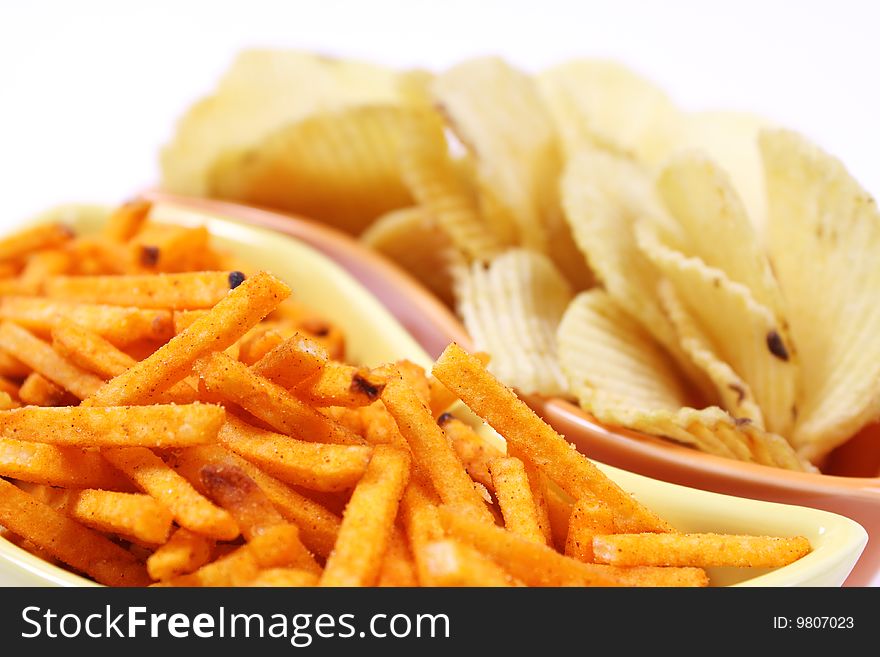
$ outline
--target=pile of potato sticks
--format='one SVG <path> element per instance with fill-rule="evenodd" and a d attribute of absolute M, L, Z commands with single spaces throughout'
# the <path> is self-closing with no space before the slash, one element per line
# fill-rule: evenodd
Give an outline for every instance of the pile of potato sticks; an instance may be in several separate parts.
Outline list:
<path fill-rule="evenodd" d="M 407 360 L 369 369 L 344 362 L 344 330 L 289 299 L 290 287 L 267 272 L 254 272 L 211 246 L 206 229 L 154 224 L 149 219 L 150 203 L 136 201 L 117 208 L 99 234 L 76 236 L 61 224 L 43 223 L 0 240 L 0 402 L 0 522 L 7 540 L 108 586 L 702 586 L 708 584 L 705 566 L 779 567 L 806 555 L 811 549 L 807 539 L 680 533 L 612 482 L 486 370 L 486 359 L 450 344 L 429 374 Z M 460 399 L 505 438 L 504 447 L 448 411 Z"/>

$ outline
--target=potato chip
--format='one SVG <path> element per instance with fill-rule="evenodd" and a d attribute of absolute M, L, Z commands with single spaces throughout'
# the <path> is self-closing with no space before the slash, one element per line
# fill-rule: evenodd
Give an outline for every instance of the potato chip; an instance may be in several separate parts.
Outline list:
<path fill-rule="evenodd" d="M 656 164 L 668 153 L 676 137 L 680 118 L 679 111 L 663 91 L 628 68 L 612 61 L 583 59 L 570 61 L 543 72 L 538 76 L 538 83 L 543 99 L 550 111 L 561 135 L 567 152 L 571 154 L 586 145 L 605 149 L 617 154 L 631 157 L 648 164 Z"/>
<path fill-rule="evenodd" d="M 676 362 L 701 394 L 711 400 L 714 394 L 713 385 L 680 348 L 674 328 L 664 314 L 656 295 L 656 286 L 661 274 L 655 265 L 638 249 L 632 228 L 638 220 L 648 217 L 659 223 L 664 221 L 664 211 L 653 191 L 650 177 L 645 169 L 627 159 L 594 149 L 585 149 L 569 161 L 561 182 L 563 204 L 576 241 L 587 257 L 590 266 L 610 296 L 642 324 L 664 348 L 672 354 Z"/>
<path fill-rule="evenodd" d="M 604 397 L 610 402 L 639 408 L 675 410 L 688 404 L 688 393 L 671 358 L 653 339 L 642 326 L 605 292 L 596 290 L 579 294 L 571 303 L 560 321 L 557 332 L 558 358 L 573 392 L 580 396 L 585 387 L 593 389 L 590 397 Z"/>
<path fill-rule="evenodd" d="M 880 217 L 875 202 L 847 172 L 841 163 L 794 133 L 786 131 L 764 132 L 759 139 L 767 177 L 768 207 L 768 243 L 773 265 L 788 303 L 788 316 L 801 364 L 800 389 L 797 420 L 790 438 L 801 454 L 815 462 L 880 415 L 880 310 L 876 302 L 880 279 L 877 256 L 880 251 Z"/>
<path fill-rule="evenodd" d="M 332 224 L 353 234 L 358 234 L 373 220 L 391 210 L 412 204 L 410 194 L 401 177 L 399 152 L 405 111 L 392 105 L 376 105 L 319 113 L 274 131 L 256 144 L 240 150 L 225 151 L 215 162 L 208 173 L 208 190 L 212 196 L 288 210 Z"/>
<path fill-rule="evenodd" d="M 451 263 L 455 257 L 450 239 L 423 207 L 411 207 L 393 211 L 377 219 L 361 236 L 361 241 L 369 247 L 381 253 L 411 274 L 449 306 L 454 305 Z"/>
<path fill-rule="evenodd" d="M 401 162 L 404 178 L 414 198 L 436 221 L 460 253 L 469 260 L 486 260 L 497 254 L 504 245 L 502 237 L 495 233 L 480 214 L 477 196 L 469 179 L 461 175 L 448 146 L 442 117 L 432 106 L 431 99 L 424 80 L 416 80 L 407 75 L 401 83 L 414 111 L 407 115 L 401 147 Z"/>
<path fill-rule="evenodd" d="M 658 177 L 657 184 L 658 195 L 681 231 L 676 236 L 682 243 L 676 246 L 688 256 L 698 257 L 709 266 L 724 271 L 730 279 L 748 287 L 756 301 L 770 309 L 781 324 L 784 318 L 784 305 L 779 285 L 774 277 L 769 261 L 747 216 L 745 208 L 728 175 L 711 160 L 693 151 L 674 156 L 663 168 Z"/>
<path fill-rule="evenodd" d="M 163 150 L 161 157 L 163 187 L 175 193 L 204 195 L 209 191 L 208 172 L 222 153 L 252 147 L 272 133 L 318 112 L 366 104 L 390 103 L 397 100 L 396 73 L 378 66 L 351 60 L 342 61 L 315 54 L 292 51 L 248 50 L 239 55 L 228 70 L 215 93 L 195 104 L 179 122 L 174 140 Z"/>
<path fill-rule="evenodd" d="M 460 271 L 458 283 L 459 311 L 477 349 L 494 354 L 489 368 L 501 380 L 525 393 L 565 394 L 567 386 L 556 358 L 555 333 L 557 325 L 572 295 L 570 286 L 547 257 L 531 251 L 519 249 L 509 251 L 492 261 L 487 267 L 478 262 Z"/>
<path fill-rule="evenodd" d="M 758 302 L 747 287 L 729 278 L 724 271 L 709 266 L 697 257 L 690 257 L 668 246 L 648 223 L 640 223 L 636 229 L 636 238 L 641 249 L 674 285 L 677 295 L 699 323 L 716 348 L 717 352 L 750 387 L 758 404 L 762 410 L 766 429 L 786 436 L 797 414 L 795 402 L 797 367 L 794 351 L 783 324 L 770 308 Z"/>
<path fill-rule="evenodd" d="M 672 284 L 664 279 L 658 287 L 658 292 L 663 308 L 675 329 L 682 348 L 690 357 L 697 367 L 704 371 L 714 384 L 719 395 L 721 406 L 735 418 L 748 419 L 760 428 L 764 426 L 763 415 L 748 384 L 724 361 L 720 357 L 707 337 L 678 297 Z"/>
<path fill-rule="evenodd" d="M 675 146 L 675 150 L 694 149 L 704 152 L 728 174 L 747 211 L 747 215 L 762 243 L 764 238 L 767 207 L 763 165 L 758 145 L 759 131 L 770 127 L 770 122 L 762 117 L 742 112 L 724 111 L 706 111 L 687 114 L 682 118 Z"/>
<path fill-rule="evenodd" d="M 810 466 L 799 459 L 784 438 L 757 428 L 748 420 L 736 420 L 717 406 L 700 409 L 687 407 L 685 390 L 668 355 L 654 342 L 646 331 L 605 293 L 599 290 L 580 294 L 571 304 L 560 324 L 558 334 L 559 358 L 582 407 L 603 423 L 624 427 L 666 438 L 711 454 L 797 470 L 809 470 Z"/>
<path fill-rule="evenodd" d="M 541 214 L 544 195 L 550 190 L 560 165 L 555 133 L 530 78 L 499 59 L 486 58 L 467 61 L 437 76 L 432 86 L 435 97 L 454 132 L 476 156 L 479 175 L 506 206 L 516 228 L 517 243 L 544 253 L 548 246 L 545 226 Z M 497 112 L 499 106 L 504 107 L 504 112 Z"/>

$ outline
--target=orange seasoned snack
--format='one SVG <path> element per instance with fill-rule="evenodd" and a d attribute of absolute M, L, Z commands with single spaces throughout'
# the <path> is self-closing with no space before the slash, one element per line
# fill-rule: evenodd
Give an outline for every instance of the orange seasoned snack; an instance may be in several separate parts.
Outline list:
<path fill-rule="evenodd" d="M 409 360 L 370 367 L 344 359 L 344 330 L 290 299 L 291 288 L 270 273 L 221 268 L 227 256 L 212 248 L 205 230 L 153 225 L 148 203 L 137 202 L 120 207 L 100 234 L 80 238 L 62 227 L 33 229 L 0 242 L 22 269 L 5 280 L 12 295 L 0 294 L 0 361 L 3 405 L 0 409 L 0 525 L 14 542 L 102 584 L 122 586 L 706 586 L 710 580 L 704 566 L 781 567 L 810 551 L 807 539 L 680 533 L 577 452 L 486 370 L 486 359 L 451 344 L 429 372 Z M 23 284 L 29 262 L 51 252 L 53 268 L 38 286 Z M 453 409 L 463 401 L 508 442 L 500 441 Z M 181 248 L 197 243 L 198 253 Z"/>

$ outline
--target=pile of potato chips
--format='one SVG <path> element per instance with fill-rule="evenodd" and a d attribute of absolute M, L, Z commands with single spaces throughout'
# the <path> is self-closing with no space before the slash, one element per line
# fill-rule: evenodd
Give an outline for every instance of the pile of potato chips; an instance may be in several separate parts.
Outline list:
<path fill-rule="evenodd" d="M 495 58 L 469 60 L 443 72 L 396 71 L 365 63 L 294 52 L 250 51 L 238 58 L 213 94 L 189 110 L 162 156 L 165 189 L 179 193 L 213 196 L 290 211 L 335 225 L 396 260 L 460 313 L 478 349 L 492 354 L 491 371 L 523 393 L 570 397 L 601 422 L 662 436 L 716 455 L 797 470 L 810 470 L 880 414 L 880 304 L 871 303 L 880 287 L 880 216 L 873 200 L 836 160 L 798 135 L 751 116 L 726 112 L 690 113 L 680 110 L 661 90 L 615 62 L 576 60 L 530 76 Z"/>

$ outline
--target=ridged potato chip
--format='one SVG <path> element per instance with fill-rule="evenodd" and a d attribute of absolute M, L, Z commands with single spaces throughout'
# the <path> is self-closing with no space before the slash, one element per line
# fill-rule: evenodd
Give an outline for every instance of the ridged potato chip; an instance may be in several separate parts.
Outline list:
<path fill-rule="evenodd" d="M 715 455 L 796 470 L 810 469 L 809 465 L 801 461 L 784 439 L 754 426 L 748 419 L 736 420 L 717 406 L 700 409 L 688 407 L 688 395 L 678 376 L 674 363 L 645 329 L 605 292 L 595 290 L 578 295 L 566 311 L 557 333 L 559 360 L 582 407 L 603 423 L 620 426 L 669 439 Z"/>
<path fill-rule="evenodd" d="M 577 244 L 587 257 L 589 265 L 610 296 L 641 324 L 674 357 L 676 362 L 701 394 L 713 398 L 714 388 L 703 372 L 696 368 L 680 347 L 673 327 L 663 312 L 656 294 L 656 285 L 661 276 L 660 270 L 638 249 L 633 230 L 636 221 L 648 218 L 660 223 L 664 211 L 653 191 L 651 177 L 641 166 L 625 158 L 592 148 L 581 150 L 568 164 L 561 182 L 562 202 Z"/>
<path fill-rule="evenodd" d="M 228 151 L 214 163 L 209 174 L 209 191 L 213 196 L 283 209 L 324 221 L 353 234 L 358 234 L 375 219 L 389 211 L 412 204 L 412 198 L 402 178 L 400 166 L 400 144 L 407 111 L 399 107 L 386 105 L 361 107 L 319 113 L 281 129 L 255 145 L 242 151 Z"/>
<path fill-rule="evenodd" d="M 483 180 L 496 194 L 496 198 L 505 204 L 517 228 L 517 244 L 545 253 L 549 245 L 543 213 L 546 203 L 546 196 L 553 193 L 553 182 L 558 174 L 561 164 L 554 128 L 529 77 L 496 57 L 466 61 L 437 76 L 432 87 L 434 96 L 457 136 L 476 155 L 479 172 Z"/>
<path fill-rule="evenodd" d="M 658 286 L 658 295 L 664 310 L 674 327 L 682 348 L 690 357 L 697 367 L 704 371 L 717 388 L 721 406 L 735 418 L 748 419 L 757 427 L 764 427 L 763 415 L 748 384 L 718 355 L 710 341 L 678 297 L 672 284 L 664 278 Z"/>
<path fill-rule="evenodd" d="M 369 104 L 397 103 L 396 72 L 373 64 L 352 60 L 341 60 L 305 52 L 269 50 L 247 50 L 238 55 L 212 95 L 196 103 L 179 122 L 173 140 L 161 151 L 162 187 L 177 194 L 204 195 L 209 193 L 208 174 L 217 159 L 225 152 L 249 148 L 278 130 L 318 112 Z"/>
<path fill-rule="evenodd" d="M 426 81 L 422 78 L 411 75 L 404 78 L 405 95 L 409 105 L 414 111 L 410 112 L 403 127 L 400 156 L 403 177 L 415 200 L 431 214 L 460 253 L 468 260 L 488 260 L 500 253 L 505 243 L 481 217 L 476 191 L 452 158 L 445 134 L 442 116 L 433 109 L 427 90 L 422 88 Z"/>
<path fill-rule="evenodd" d="M 880 306 L 877 301 L 880 288 L 880 216 L 875 201 L 866 193 L 839 162 L 793 132 L 780 130 L 761 133 L 760 146 L 764 161 L 768 198 L 768 240 L 770 255 L 788 305 L 788 318 L 801 363 L 798 417 L 791 438 L 799 453 L 815 462 L 880 416 Z"/>
<path fill-rule="evenodd" d="M 699 152 L 687 151 L 675 156 L 665 164 L 657 179 L 658 195 L 680 230 L 676 232 L 677 248 L 689 256 L 698 257 L 709 266 L 723 270 L 730 279 L 749 288 L 756 301 L 770 309 L 777 317 L 779 323 L 784 324 L 784 303 L 779 285 L 773 274 L 769 260 L 747 215 L 745 208 L 728 175 L 714 162 Z"/>
<path fill-rule="evenodd" d="M 381 217 L 362 234 L 360 239 L 366 245 L 383 254 L 414 276 L 449 306 L 454 305 L 452 267 L 457 255 L 449 238 L 429 213 L 423 207 L 412 207 L 393 211 Z"/>
<path fill-rule="evenodd" d="M 556 327 L 572 296 L 570 285 L 547 257 L 529 250 L 517 249 L 506 252 L 486 265 L 479 263 L 457 270 L 456 281 L 458 309 L 473 340 L 475 349 L 493 354 L 489 368 L 499 379 L 527 394 L 565 395 L 568 387 L 556 358 Z"/>
<path fill-rule="evenodd" d="M 603 60 L 582 59 L 569 61 L 541 73 L 538 77 L 539 88 L 562 137 L 566 151 L 571 154 L 586 146 L 598 147 L 652 165 L 657 164 L 674 146 L 680 119 L 680 112 L 665 93 L 655 85 L 619 63 Z"/>
<path fill-rule="evenodd" d="M 767 208 L 763 166 L 758 144 L 758 136 L 761 130 L 772 127 L 772 123 L 763 117 L 748 113 L 729 111 L 705 111 L 686 114 L 682 117 L 674 151 L 694 149 L 703 152 L 716 163 L 728 174 L 746 209 L 748 217 L 763 245 Z"/>
<path fill-rule="evenodd" d="M 697 320 L 721 358 L 748 383 L 763 413 L 766 427 L 769 431 L 786 435 L 793 424 L 796 412 L 796 384 L 797 368 L 791 343 L 774 313 L 764 305 L 756 301 L 749 288 L 729 278 L 724 271 L 709 266 L 697 257 L 690 257 L 668 246 L 649 222 L 643 221 L 636 226 L 636 239 L 640 249 L 674 286 L 677 295 Z"/>

